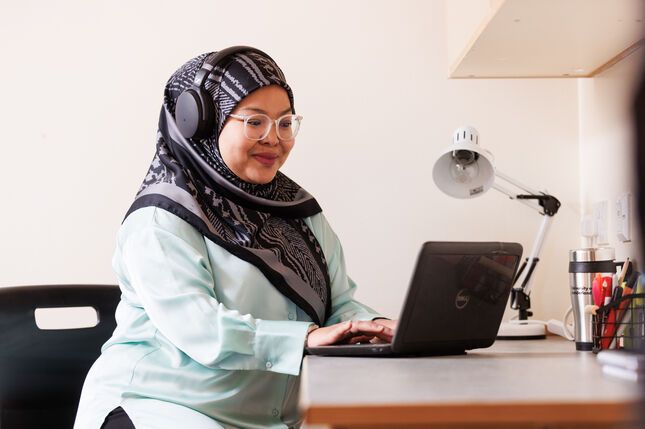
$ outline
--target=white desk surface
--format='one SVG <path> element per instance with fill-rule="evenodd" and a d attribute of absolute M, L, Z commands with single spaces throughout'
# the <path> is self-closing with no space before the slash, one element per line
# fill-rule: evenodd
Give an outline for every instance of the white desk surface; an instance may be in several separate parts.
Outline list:
<path fill-rule="evenodd" d="M 546 340 L 520 341 L 497 341 L 491 348 L 470 351 L 467 355 L 439 357 L 405 358 L 350 358 L 307 356 L 304 361 L 301 389 L 301 403 L 310 424 L 327 424 L 339 427 L 387 425 L 458 423 L 515 423 L 542 422 L 560 424 L 576 424 L 633 421 L 632 409 L 639 396 L 639 384 L 604 376 L 594 354 L 590 352 L 576 352 L 574 344 L 554 336 Z"/>

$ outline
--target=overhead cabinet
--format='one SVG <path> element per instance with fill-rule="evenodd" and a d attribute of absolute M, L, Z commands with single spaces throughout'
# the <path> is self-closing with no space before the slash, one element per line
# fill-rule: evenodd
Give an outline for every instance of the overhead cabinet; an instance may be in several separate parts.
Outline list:
<path fill-rule="evenodd" d="M 448 31 L 465 31 L 470 33 L 469 37 L 461 37 L 462 43 L 461 49 L 457 49 L 450 72 L 451 78 L 574 77 L 591 77 L 601 72 L 633 51 L 641 44 L 645 26 L 643 18 L 644 1 L 640 0 L 492 0 L 480 8 L 481 19 L 470 28 L 460 29 L 459 17 L 465 14 L 449 8 L 467 7 L 467 2 L 446 2 Z"/>

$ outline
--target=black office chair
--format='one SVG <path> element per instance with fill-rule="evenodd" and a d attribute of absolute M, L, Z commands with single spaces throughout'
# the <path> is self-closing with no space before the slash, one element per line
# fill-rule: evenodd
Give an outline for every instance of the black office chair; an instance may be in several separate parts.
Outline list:
<path fill-rule="evenodd" d="M 110 337 L 116 325 L 114 314 L 121 295 L 118 287 L 111 285 L 59 285 L 55 286 L 25 286 L 0 288 L 0 429 L 10 429 L 53 428 L 68 429 L 72 428 L 84 379 L 90 367 L 100 354 L 101 345 Z M 35 310 L 39 308 L 82 307 L 94 307 L 98 317 L 98 324 L 90 328 L 51 330 L 42 330 L 36 325 Z"/>

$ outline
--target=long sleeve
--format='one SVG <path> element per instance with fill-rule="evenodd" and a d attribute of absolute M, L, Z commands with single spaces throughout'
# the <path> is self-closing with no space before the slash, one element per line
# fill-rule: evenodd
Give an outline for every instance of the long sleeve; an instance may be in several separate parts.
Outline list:
<path fill-rule="evenodd" d="M 303 321 L 263 320 L 227 308 L 218 301 L 213 288 L 216 281 L 213 277 L 203 236 L 179 218 L 170 225 L 167 220 L 157 221 L 158 208 L 143 214 L 151 218 L 128 230 L 120 244 L 122 269 L 127 273 L 127 280 L 151 321 L 162 335 L 180 350 L 204 366 L 229 370 L 263 370 L 294 375 L 299 374 L 306 332 L 311 323 Z"/>
<path fill-rule="evenodd" d="M 357 285 L 347 274 L 345 260 L 342 246 L 339 239 L 323 215 L 319 214 L 310 219 L 312 229 L 316 232 L 318 232 L 317 237 L 324 251 L 326 257 L 331 283 L 332 305 L 332 311 L 325 324 L 327 326 L 349 320 L 370 320 L 383 317 L 367 305 L 361 303 L 353 298 Z"/>
<path fill-rule="evenodd" d="M 276 429 L 299 426 L 298 387 L 306 332 L 312 324 L 311 318 L 292 301 L 279 292 L 257 267 L 237 257 L 201 234 L 189 224 L 169 211 L 153 207 L 144 207 L 130 214 L 120 227 L 113 264 L 123 294 L 116 312 L 117 328 L 102 348 L 102 354 L 89 372 L 84 386 L 77 416 L 77 427 L 100 427 L 106 414 L 117 406 L 122 406 L 134 420 L 155 422 L 151 427 L 171 427 L 179 414 L 186 427 L 199 427 L 205 416 L 230 427 L 259 427 Z M 352 298 L 356 287 L 346 274 L 341 245 L 321 213 L 304 220 L 316 236 L 328 262 L 333 302 L 328 324 L 350 319 L 370 319 L 379 315 Z M 195 411 L 184 415 L 176 410 Z"/>

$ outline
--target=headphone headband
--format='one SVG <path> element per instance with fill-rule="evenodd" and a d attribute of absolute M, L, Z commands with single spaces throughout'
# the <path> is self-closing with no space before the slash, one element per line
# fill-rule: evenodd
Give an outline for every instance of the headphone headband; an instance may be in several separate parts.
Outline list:
<path fill-rule="evenodd" d="M 240 45 L 229 47 L 219 51 L 213 55 L 209 55 L 205 59 L 200 70 L 196 73 L 193 85 L 196 88 L 202 88 L 207 78 L 215 67 L 226 58 L 240 52 L 249 51 L 253 52 L 266 57 L 274 61 L 271 57 L 261 50 L 248 46 Z"/>

